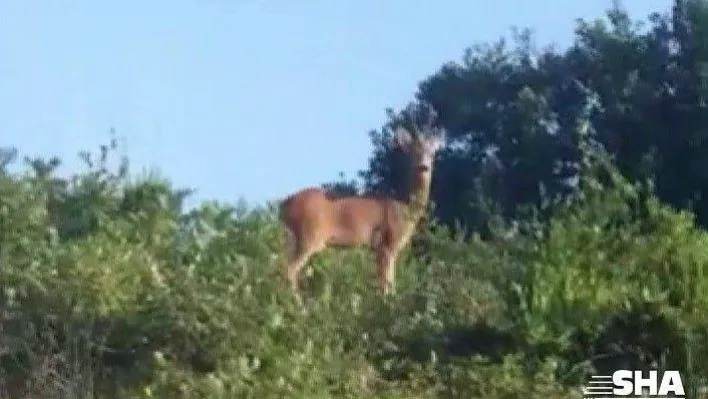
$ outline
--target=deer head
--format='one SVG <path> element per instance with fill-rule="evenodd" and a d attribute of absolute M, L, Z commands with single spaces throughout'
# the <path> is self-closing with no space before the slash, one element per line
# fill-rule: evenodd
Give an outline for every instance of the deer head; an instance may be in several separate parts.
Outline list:
<path fill-rule="evenodd" d="M 402 116 L 410 121 L 408 124 L 412 125 L 412 130 L 404 127 L 405 121 L 399 121 L 398 126 L 395 131 L 393 140 L 394 146 L 410 156 L 414 162 L 417 169 L 423 170 L 427 170 L 431 168 L 435 155 L 444 143 L 444 131 L 434 125 L 437 114 L 431 106 L 425 104 L 417 109 L 412 105 L 407 108 Z M 427 115 L 425 122 L 421 124 L 417 121 L 421 118 L 421 114 Z"/>
<path fill-rule="evenodd" d="M 437 153 L 445 141 L 444 131 L 434 126 L 434 122 L 437 116 L 436 112 L 428 104 L 417 108 L 411 105 L 403 113 L 404 121 L 399 121 L 398 126 L 395 130 L 393 140 L 393 146 L 406 154 L 411 165 L 412 185 L 410 192 L 410 201 L 417 197 L 420 202 L 419 206 L 424 206 L 428 198 L 434 160 Z M 418 122 L 421 118 L 426 118 L 423 123 Z M 405 128 L 406 124 L 413 128 Z"/>
<path fill-rule="evenodd" d="M 395 130 L 394 141 L 395 146 L 410 156 L 416 171 L 421 172 L 430 171 L 436 154 L 442 146 L 444 142 L 444 138 L 441 134 L 430 137 L 423 137 L 417 129 L 412 132 L 400 126 Z"/>

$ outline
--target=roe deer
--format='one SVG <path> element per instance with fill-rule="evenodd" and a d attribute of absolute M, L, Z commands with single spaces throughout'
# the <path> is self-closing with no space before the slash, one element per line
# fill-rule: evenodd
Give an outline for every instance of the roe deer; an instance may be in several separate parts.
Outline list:
<path fill-rule="evenodd" d="M 395 265 L 398 255 L 408 243 L 415 230 L 417 224 L 425 212 L 429 197 L 434 158 L 444 141 L 444 135 L 437 131 L 428 137 L 423 137 L 421 133 L 432 133 L 432 115 L 424 127 L 416 126 L 411 130 L 399 126 L 395 131 L 393 144 L 407 155 L 412 164 L 412 179 L 408 198 L 403 201 L 388 197 L 347 196 L 340 198 L 331 198 L 324 189 L 309 187 L 289 196 L 280 205 L 280 219 L 287 229 L 289 251 L 284 272 L 299 304 L 301 300 L 298 291 L 298 274 L 311 256 L 329 247 L 368 247 L 375 253 L 378 270 L 379 289 L 386 295 L 393 288 Z"/>

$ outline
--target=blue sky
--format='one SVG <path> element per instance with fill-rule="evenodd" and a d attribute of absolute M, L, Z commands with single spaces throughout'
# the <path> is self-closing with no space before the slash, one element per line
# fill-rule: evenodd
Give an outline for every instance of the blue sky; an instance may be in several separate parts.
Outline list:
<path fill-rule="evenodd" d="M 134 169 L 155 168 L 179 185 L 198 189 L 195 200 L 213 198 L 230 202 L 244 199 L 253 204 L 277 199 L 299 188 L 335 179 L 341 170 L 351 176 L 365 165 L 372 149 L 367 132 L 385 122 L 385 107 L 401 107 L 412 98 L 418 83 L 446 62 L 459 60 L 467 46 L 508 35 L 513 26 L 533 28 L 538 45 L 554 43 L 565 47 L 570 41 L 576 18 L 598 18 L 612 3 L 608 0 L 499 0 L 491 2 L 454 0 L 423 1 L 419 0 L 280 1 L 170 0 L 103 2 L 93 0 L 51 1 L 4 0 L 0 2 L 0 135 L 0 145 L 16 146 L 25 155 L 57 155 L 65 161 L 64 172 L 79 168 L 78 152 L 107 142 L 110 127 L 122 138 Z M 621 3 L 636 17 L 645 18 L 650 12 L 668 10 L 671 0 L 626 0 Z"/>

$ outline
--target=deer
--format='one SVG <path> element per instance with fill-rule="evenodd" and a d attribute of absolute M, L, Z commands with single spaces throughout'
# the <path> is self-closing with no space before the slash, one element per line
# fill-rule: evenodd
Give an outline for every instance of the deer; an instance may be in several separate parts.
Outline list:
<path fill-rule="evenodd" d="M 391 196 L 376 196 L 352 195 L 334 198 L 323 188 L 308 187 L 286 197 L 279 205 L 279 218 L 286 230 L 286 259 L 283 272 L 298 303 L 302 304 L 299 292 L 298 280 L 300 272 L 311 257 L 327 248 L 342 248 L 365 247 L 375 254 L 378 279 L 378 289 L 387 296 L 394 289 L 395 266 L 400 253 L 408 245 L 420 220 L 424 216 L 429 200 L 434 160 L 445 139 L 444 132 L 432 124 L 436 113 L 429 107 L 429 117 L 424 126 L 413 122 L 413 129 L 408 129 L 399 121 L 393 136 L 393 148 L 402 151 L 409 162 L 410 182 L 407 198 L 398 199 Z"/>

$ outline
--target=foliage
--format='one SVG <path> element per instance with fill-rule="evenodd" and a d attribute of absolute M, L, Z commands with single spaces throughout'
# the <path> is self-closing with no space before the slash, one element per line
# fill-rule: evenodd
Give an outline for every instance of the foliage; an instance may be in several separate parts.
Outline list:
<path fill-rule="evenodd" d="M 572 200 L 555 204 L 549 223 L 523 225 L 516 234 L 498 234 L 493 241 L 457 234 L 431 220 L 398 267 L 397 293 L 385 299 L 374 289 L 374 265 L 365 251 L 327 252 L 315 259 L 304 286 L 308 292 L 307 311 L 301 313 L 280 278 L 282 234 L 273 209 L 249 209 L 208 201 L 191 210 L 180 209 L 185 193 L 156 175 L 135 180 L 128 175 L 126 161 L 115 172 L 98 164 L 65 180 L 39 167 L 43 162 L 30 162 L 27 172 L 3 174 L 0 184 L 0 277 L 3 303 L 0 366 L 6 395 L 130 397 L 519 397 L 577 397 L 589 366 L 613 368 L 623 360 L 678 368 L 698 382 L 707 372 L 697 360 L 706 354 L 707 234 L 695 227 L 691 216 L 663 205 L 646 189 L 626 183 L 610 164 L 592 161 Z M 608 355 L 620 360 L 608 365 Z"/>
<path fill-rule="evenodd" d="M 706 95 L 708 8 L 706 0 L 677 0 L 669 12 L 652 14 L 646 21 L 634 20 L 616 3 L 601 20 L 578 22 L 573 43 L 567 48 L 537 48 L 529 31 L 518 31 L 512 38 L 470 47 L 460 61 L 446 63 L 419 84 L 415 101 L 432 104 L 439 116 L 438 124 L 447 130 L 450 148 L 440 153 L 434 176 L 433 199 L 437 205 L 435 217 L 450 227 L 460 223 L 469 233 L 478 232 L 486 236 L 496 215 L 508 220 L 517 219 L 527 206 L 537 207 L 573 192 L 573 182 L 578 176 L 579 153 L 575 139 L 575 121 L 582 115 L 588 93 L 596 98 L 598 109 L 590 118 L 597 131 L 596 138 L 610 153 L 621 172 L 631 181 L 654 180 L 657 197 L 673 206 L 694 212 L 701 226 L 708 222 L 708 200 L 706 178 Z M 370 133 L 374 150 L 367 168 L 360 172 L 361 184 L 368 192 L 389 193 L 399 191 L 404 171 L 403 161 L 386 144 L 391 133 L 389 121 L 380 130 Z M 391 111 L 389 119 L 395 119 L 396 112 Z"/>
<path fill-rule="evenodd" d="M 563 379 L 581 379 L 591 372 L 601 374 L 620 369 L 677 369 L 687 376 L 708 376 L 706 365 L 693 362 L 706 351 L 700 340 L 705 333 L 708 269 L 707 234 L 695 225 L 693 215 L 673 209 L 657 200 L 646 185 L 628 183 L 608 162 L 595 164 L 597 168 L 588 172 L 572 200 L 555 208 L 552 216 L 539 235 L 544 237 L 519 251 L 527 262 L 506 287 L 513 304 L 512 313 L 519 322 L 516 327 L 541 356 L 559 356 L 563 358 Z"/>

